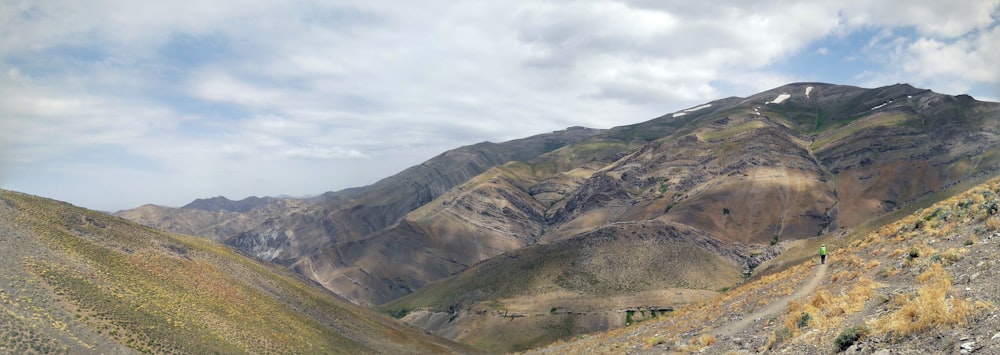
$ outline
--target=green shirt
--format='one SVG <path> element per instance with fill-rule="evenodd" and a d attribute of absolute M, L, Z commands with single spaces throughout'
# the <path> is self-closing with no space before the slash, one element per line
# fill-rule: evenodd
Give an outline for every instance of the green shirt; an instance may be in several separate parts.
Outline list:
<path fill-rule="evenodd" d="M 820 255 L 824 255 L 825 256 L 827 254 L 825 246 L 822 246 L 820 249 Z"/>

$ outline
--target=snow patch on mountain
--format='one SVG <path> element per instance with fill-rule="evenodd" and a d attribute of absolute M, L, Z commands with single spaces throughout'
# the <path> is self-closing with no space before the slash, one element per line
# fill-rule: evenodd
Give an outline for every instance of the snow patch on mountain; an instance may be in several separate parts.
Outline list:
<path fill-rule="evenodd" d="M 711 107 L 711 104 L 707 104 L 684 110 L 686 112 L 692 112 L 700 110 L 706 108 Z"/>
<path fill-rule="evenodd" d="M 815 88 L 811 86 L 807 86 L 805 90 L 805 95 L 808 99 L 810 96 L 810 92 Z"/>
<path fill-rule="evenodd" d="M 871 108 L 870 110 L 876 110 L 886 106 L 894 101 L 890 100 L 881 104 Z"/>
<path fill-rule="evenodd" d="M 774 99 L 765 103 L 766 104 L 764 105 L 773 103 L 775 104 L 779 104 L 791 97 L 791 95 L 787 93 L 783 93 L 779 95 Z"/>
<path fill-rule="evenodd" d="M 693 112 L 707 108 L 713 106 L 710 104 L 705 104 L 703 105 L 683 110 L 682 112 L 678 112 L 673 114 L 672 117 L 677 118 L 675 117 L 680 117 L 685 115 L 688 113 Z"/>

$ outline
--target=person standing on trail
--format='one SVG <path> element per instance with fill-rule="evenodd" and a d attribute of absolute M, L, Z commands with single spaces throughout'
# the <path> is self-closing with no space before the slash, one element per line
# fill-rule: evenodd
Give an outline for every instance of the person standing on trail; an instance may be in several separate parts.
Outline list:
<path fill-rule="evenodd" d="M 822 246 L 821 244 L 820 250 L 821 264 L 825 264 L 825 261 L 827 253 L 826 248 L 824 243 Z"/>

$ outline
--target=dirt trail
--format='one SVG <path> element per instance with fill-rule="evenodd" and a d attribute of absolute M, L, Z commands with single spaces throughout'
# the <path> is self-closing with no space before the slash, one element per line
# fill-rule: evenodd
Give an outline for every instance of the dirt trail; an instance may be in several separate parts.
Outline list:
<path fill-rule="evenodd" d="M 741 320 L 726 324 L 712 331 L 711 334 L 720 337 L 732 337 L 752 326 L 755 320 L 765 320 L 776 316 L 783 312 L 787 307 L 789 302 L 793 300 L 802 298 L 815 290 L 818 286 L 820 282 L 826 275 L 829 264 L 821 264 L 814 268 L 815 275 L 800 286 L 798 290 L 794 293 L 777 300 L 751 314 L 744 316 Z"/>

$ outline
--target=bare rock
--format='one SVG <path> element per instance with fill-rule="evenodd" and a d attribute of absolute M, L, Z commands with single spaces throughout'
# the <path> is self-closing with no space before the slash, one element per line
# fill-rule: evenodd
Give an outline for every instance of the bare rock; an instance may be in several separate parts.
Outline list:
<path fill-rule="evenodd" d="M 960 352 L 963 354 L 967 354 L 972 352 L 976 349 L 975 344 L 977 343 L 973 342 L 965 342 L 967 343 L 962 343 L 960 346 Z"/>

